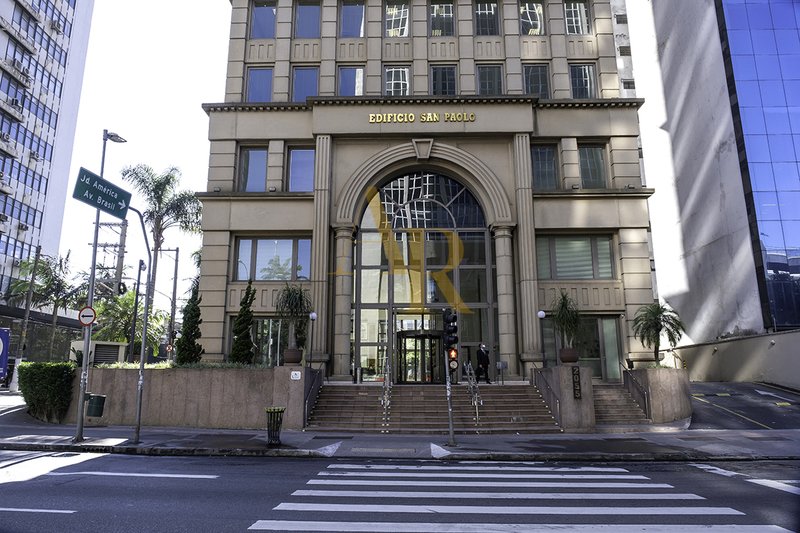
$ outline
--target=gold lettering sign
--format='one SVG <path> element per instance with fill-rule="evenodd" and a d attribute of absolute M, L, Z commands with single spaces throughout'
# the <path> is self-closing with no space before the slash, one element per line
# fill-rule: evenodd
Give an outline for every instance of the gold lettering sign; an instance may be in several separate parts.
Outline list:
<path fill-rule="evenodd" d="M 475 122 L 477 117 L 475 112 L 446 112 L 442 113 L 436 112 L 425 112 L 417 114 L 411 113 L 370 113 L 368 116 L 368 123 L 373 124 L 406 123 L 415 123 L 418 119 L 420 123 L 437 123 L 441 122 L 460 123 L 464 123 Z"/>

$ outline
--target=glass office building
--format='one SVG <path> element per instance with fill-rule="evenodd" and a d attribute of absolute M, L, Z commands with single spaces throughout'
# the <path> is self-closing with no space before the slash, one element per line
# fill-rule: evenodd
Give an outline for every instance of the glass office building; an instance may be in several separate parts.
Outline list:
<path fill-rule="evenodd" d="M 739 152 L 757 276 L 765 326 L 778 329 L 800 327 L 800 2 L 793 0 L 717 0 L 717 10 Z"/>

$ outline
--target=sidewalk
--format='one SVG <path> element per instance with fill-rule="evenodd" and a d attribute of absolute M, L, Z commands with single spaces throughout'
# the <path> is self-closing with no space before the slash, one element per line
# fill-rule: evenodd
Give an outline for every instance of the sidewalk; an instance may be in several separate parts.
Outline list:
<path fill-rule="evenodd" d="M 128 426 L 84 427 L 84 442 L 73 444 L 76 427 L 44 423 L 27 416 L 22 396 L 3 391 L 0 395 L 0 449 L 30 451 L 115 453 L 141 455 L 184 456 L 196 455 L 343 458 L 551 461 L 703 461 L 738 460 L 800 460 L 800 430 L 677 430 L 663 428 L 659 431 L 579 434 L 515 435 L 455 435 L 455 446 L 449 445 L 448 435 L 408 435 L 282 431 L 280 447 L 267 447 L 266 430 L 215 430 L 184 428 L 142 427 L 140 433 L 141 443 L 131 443 L 135 428 Z"/>

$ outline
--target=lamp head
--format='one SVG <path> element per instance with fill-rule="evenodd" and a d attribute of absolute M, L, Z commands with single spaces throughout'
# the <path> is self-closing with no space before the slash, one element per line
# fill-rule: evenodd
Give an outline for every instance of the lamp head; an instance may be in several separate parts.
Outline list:
<path fill-rule="evenodd" d="M 128 142 L 124 138 L 117 134 L 104 129 L 103 134 L 103 140 L 105 141 L 109 140 L 116 143 L 123 143 Z"/>
<path fill-rule="evenodd" d="M 537 317 L 541 319 L 544 319 L 546 315 L 545 311 L 541 310 L 540 309 L 537 313 Z"/>
<path fill-rule="evenodd" d="M 318 316 L 317 313 L 312 311 L 309 315 L 309 319 L 313 321 L 315 321 L 316 320 Z"/>

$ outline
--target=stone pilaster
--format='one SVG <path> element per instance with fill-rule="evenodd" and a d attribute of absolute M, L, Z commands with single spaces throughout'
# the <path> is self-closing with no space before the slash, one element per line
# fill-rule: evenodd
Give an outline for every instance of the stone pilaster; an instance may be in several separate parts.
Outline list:
<path fill-rule="evenodd" d="M 335 232 L 336 260 L 334 273 L 335 299 L 334 321 L 333 328 L 334 338 L 333 379 L 350 379 L 351 337 L 352 294 L 353 288 L 353 227 L 336 227 Z"/>
<path fill-rule="evenodd" d="M 328 361 L 330 352 L 327 345 L 329 327 L 328 304 L 328 271 L 330 247 L 329 231 L 330 219 L 331 147 L 331 135 L 321 135 L 316 138 L 314 193 L 314 209 L 315 213 L 312 237 L 311 270 L 312 292 L 312 306 L 318 317 L 314 326 L 310 350 L 313 362 Z"/>
<path fill-rule="evenodd" d="M 498 341 L 499 347 L 498 360 L 508 362 L 507 376 L 511 379 L 520 379 L 520 374 L 517 354 L 516 317 L 514 295 L 514 281 L 512 243 L 512 228 L 508 226 L 494 226 L 493 230 L 496 254 L 497 276 L 498 318 L 499 329 L 498 334 Z"/>

